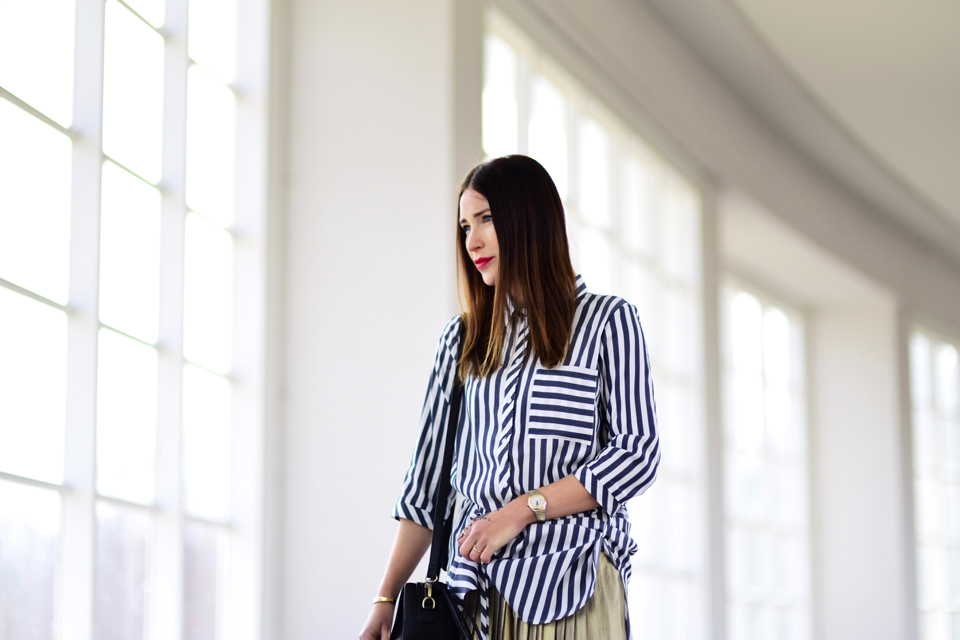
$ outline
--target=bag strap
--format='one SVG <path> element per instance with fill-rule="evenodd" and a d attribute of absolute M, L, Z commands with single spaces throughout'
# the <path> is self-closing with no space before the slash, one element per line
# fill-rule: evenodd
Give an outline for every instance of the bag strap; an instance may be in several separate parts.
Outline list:
<path fill-rule="evenodd" d="M 446 506 L 450 490 L 450 480 L 454 447 L 458 429 L 460 410 L 462 402 L 463 388 L 459 377 L 455 372 L 454 387 L 451 399 L 444 453 L 438 486 L 436 492 L 434 526 L 426 581 L 435 582 L 439 577 L 441 564 L 445 564 L 447 554 L 447 545 L 453 518 L 445 518 Z M 462 319 L 458 334 L 457 356 L 453 366 L 458 367 L 463 347 L 463 328 Z"/>

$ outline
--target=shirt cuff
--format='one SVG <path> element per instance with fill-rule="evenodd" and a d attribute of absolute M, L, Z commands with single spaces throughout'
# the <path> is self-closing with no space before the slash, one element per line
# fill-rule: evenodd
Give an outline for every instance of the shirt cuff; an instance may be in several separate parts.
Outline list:
<path fill-rule="evenodd" d="M 593 472 L 589 464 L 577 470 L 574 475 L 601 506 L 606 513 L 611 516 L 617 513 L 621 507 L 621 504 L 615 497 Z"/>
<path fill-rule="evenodd" d="M 433 531 L 434 525 L 434 517 L 432 511 L 404 502 L 398 502 L 395 507 L 392 515 L 394 519 L 399 520 L 402 518 L 410 520 Z"/>

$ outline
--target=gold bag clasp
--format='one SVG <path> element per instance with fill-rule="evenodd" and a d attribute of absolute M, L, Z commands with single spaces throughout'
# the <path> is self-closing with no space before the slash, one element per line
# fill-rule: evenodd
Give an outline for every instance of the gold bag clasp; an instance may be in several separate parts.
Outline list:
<path fill-rule="evenodd" d="M 422 602 L 422 608 L 431 610 L 435 609 L 435 601 L 432 596 L 432 586 L 433 586 L 431 582 L 426 582 L 425 585 L 426 595 Z"/>

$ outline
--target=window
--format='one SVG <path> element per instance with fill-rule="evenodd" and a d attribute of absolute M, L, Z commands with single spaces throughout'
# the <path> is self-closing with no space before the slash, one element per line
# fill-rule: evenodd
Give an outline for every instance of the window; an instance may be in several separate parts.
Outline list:
<path fill-rule="evenodd" d="M 915 523 L 918 610 L 921 640 L 943 640 L 960 636 L 960 374 L 957 345 L 938 338 L 926 330 L 916 330 L 911 337 L 910 345 Z"/>
<path fill-rule="evenodd" d="M 803 324 L 798 313 L 732 282 L 725 287 L 723 298 L 724 351 L 723 356 L 724 419 L 723 448 L 727 610 L 727 637 L 731 640 L 796 640 L 812 638 L 810 556 L 809 487 Z"/>
<path fill-rule="evenodd" d="M 639 546 L 628 596 L 636 638 L 700 638 L 708 635 L 709 610 L 708 605 L 705 436 L 703 413 L 700 198 L 697 188 L 587 93 L 505 19 L 494 11 L 489 17 L 485 46 L 483 105 L 483 146 L 488 157 L 524 152 L 542 163 L 554 180 L 564 202 L 574 262 L 591 292 L 619 294 L 638 307 L 653 370 L 664 454 L 655 487 L 630 505 L 634 538 Z"/>
<path fill-rule="evenodd" d="M 243 15 L 258 15 L 266 0 L 108 0 L 93 2 L 0 3 L 0 308 L 0 594 L 0 636 L 16 638 L 247 638 L 258 634 L 259 458 L 262 336 L 254 318 L 264 315 L 260 283 L 263 206 L 235 204 L 263 201 L 264 161 L 248 151 L 265 130 L 254 114 L 263 108 L 262 80 L 266 61 L 238 55 L 239 36 L 265 41 L 265 33 L 237 30 Z"/>

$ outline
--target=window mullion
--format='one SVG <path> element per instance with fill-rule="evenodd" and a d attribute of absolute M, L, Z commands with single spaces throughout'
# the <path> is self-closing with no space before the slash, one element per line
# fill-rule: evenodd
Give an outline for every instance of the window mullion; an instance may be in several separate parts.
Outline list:
<path fill-rule="evenodd" d="M 237 157 L 245 160 L 236 164 L 234 238 L 233 378 L 244 388 L 232 394 L 231 505 L 231 521 L 235 526 L 228 537 L 227 568 L 228 582 L 224 584 L 222 612 L 227 613 L 220 635 L 235 640 L 254 640 L 263 634 L 264 568 L 264 502 L 265 479 L 263 465 L 250 462 L 264 459 L 264 400 L 266 355 L 264 338 L 266 334 L 266 254 L 265 239 L 268 166 L 267 101 L 269 81 L 268 54 L 254 46 L 241 46 L 237 53 L 237 75 L 233 85 L 241 89 L 237 105 L 235 138 Z M 239 0 L 238 5 L 238 42 L 269 44 L 269 4 L 255 0 Z"/>
<path fill-rule="evenodd" d="M 96 383 L 99 279 L 99 222 L 100 214 L 102 87 L 104 5 L 102 0 L 78 0 L 76 8 L 74 74 L 73 129 L 76 133 L 72 151 L 72 170 L 69 306 L 72 310 L 68 324 L 67 381 L 64 483 L 72 489 L 64 493 L 61 532 L 61 557 L 57 621 L 58 637 L 67 640 L 89 640 L 93 633 L 93 610 L 95 527 L 94 507 L 95 481 Z"/>
<path fill-rule="evenodd" d="M 183 633 L 183 542 L 181 442 L 183 354 L 183 285 L 185 205 L 187 72 L 189 64 L 187 53 L 188 0 L 168 0 L 166 8 L 164 65 L 161 227 L 161 262 L 159 320 L 158 422 L 157 429 L 157 504 L 159 508 L 155 524 L 152 574 L 154 578 L 153 594 L 148 621 L 147 638 L 180 639 Z"/>

